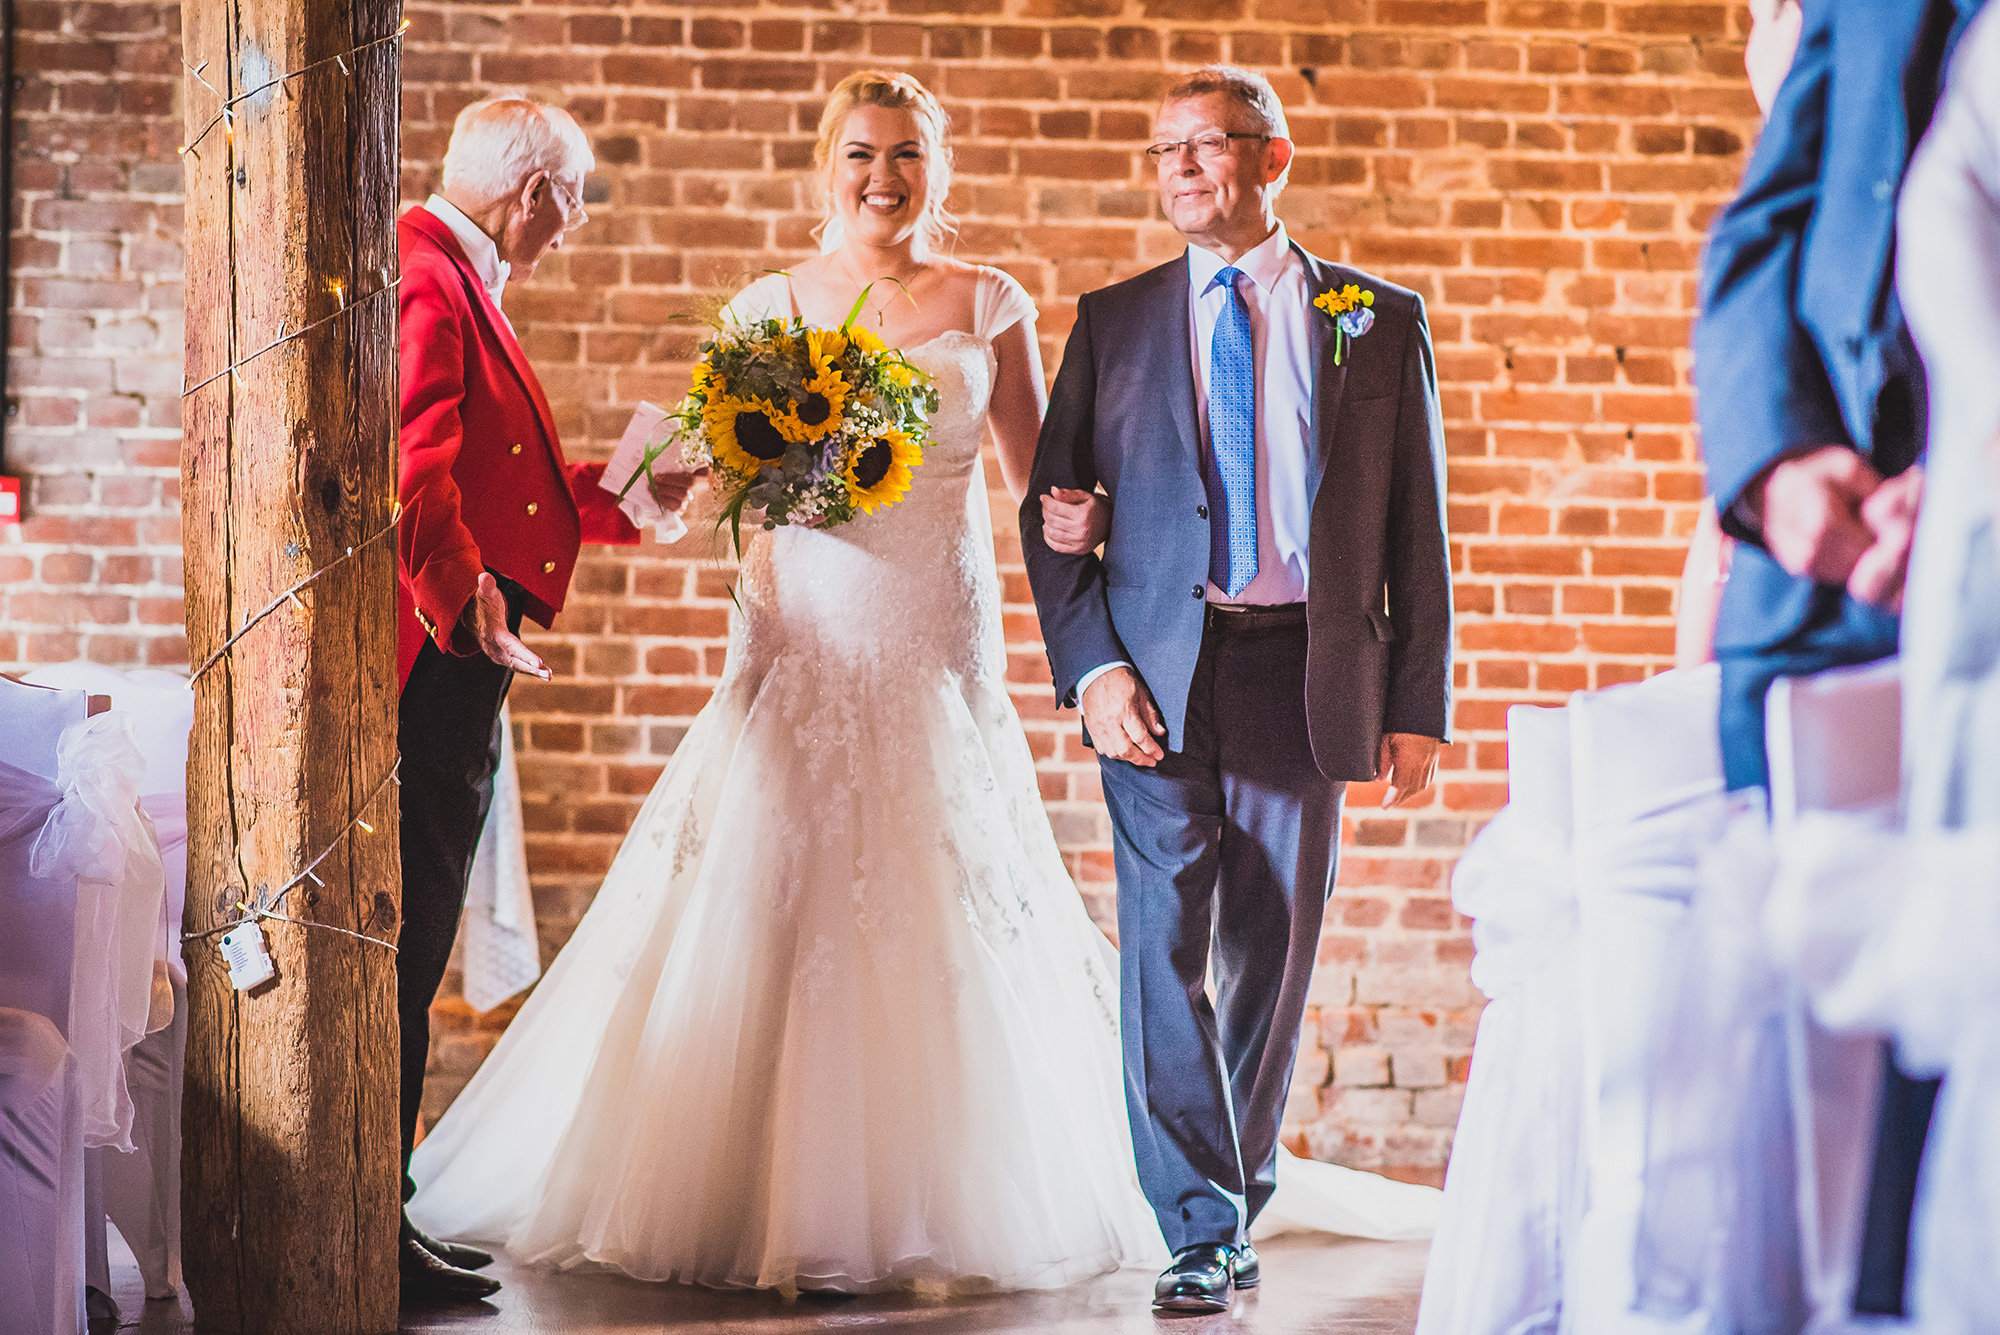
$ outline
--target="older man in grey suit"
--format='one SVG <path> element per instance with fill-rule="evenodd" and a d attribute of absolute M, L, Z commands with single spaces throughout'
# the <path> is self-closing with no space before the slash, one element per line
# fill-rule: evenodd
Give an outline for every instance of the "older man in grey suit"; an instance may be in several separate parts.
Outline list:
<path fill-rule="evenodd" d="M 1155 1306 L 1172 1311 L 1217 1311 L 1259 1278 L 1247 1228 L 1272 1193 L 1278 1131 L 1326 900 L 1334 878 L 1345 781 L 1386 779 L 1394 803 L 1412 803 L 1430 786 L 1449 714 L 1452 615 L 1442 497 L 1443 447 L 1430 338 L 1418 294 L 1312 256 L 1290 241 L 1272 209 L 1293 156 L 1281 104 L 1260 75 L 1211 66 L 1171 89 L 1157 117 L 1153 158 L 1166 217 L 1191 243 L 1184 257 L 1082 299 L 1046 418 L 1022 519 L 1023 547 L 1061 703 L 1081 706 L 1086 737 L 1097 750 L 1115 835 L 1127 1100 L 1141 1181 L 1176 1259 L 1155 1288 Z M 1101 556 L 1061 554 L 1045 540 L 1043 497 L 1103 487 L 1112 522 Z M 1217 997 L 1204 994 L 1212 953 Z"/>

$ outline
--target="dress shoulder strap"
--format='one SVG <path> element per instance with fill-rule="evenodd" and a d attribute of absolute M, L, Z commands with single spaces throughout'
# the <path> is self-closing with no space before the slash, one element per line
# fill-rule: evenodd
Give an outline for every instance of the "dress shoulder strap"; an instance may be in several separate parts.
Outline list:
<path fill-rule="evenodd" d="M 1038 314 L 1036 304 L 1019 282 L 1003 271 L 989 267 L 980 267 L 975 292 L 974 333 L 981 340 L 989 342 L 1024 319 L 1034 319 Z"/>

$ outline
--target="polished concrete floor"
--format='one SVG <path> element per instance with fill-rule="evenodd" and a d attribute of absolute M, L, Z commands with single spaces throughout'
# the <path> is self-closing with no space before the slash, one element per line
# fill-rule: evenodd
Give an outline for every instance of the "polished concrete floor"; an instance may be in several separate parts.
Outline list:
<path fill-rule="evenodd" d="M 672 1331 L 673 1335 L 772 1335 L 878 1327 L 912 1335 L 1014 1335 L 1018 1332 L 1053 1332 L 1059 1335 L 1109 1335 L 1169 1329 L 1179 1335 L 1408 1335 L 1413 1328 L 1427 1244 L 1349 1241 L 1317 1234 L 1274 1239 L 1262 1249 L 1264 1285 L 1239 1299 L 1230 1313 L 1198 1318 L 1155 1318 L 1148 1307 L 1152 1275 L 1131 1269 L 1055 1293 L 928 1301 L 911 1296 L 786 1301 L 773 1294 L 729 1294 L 633 1281 L 611 1275 L 556 1274 L 523 1270 L 501 1260 L 492 1271 L 507 1285 L 490 1303 L 461 1308 L 403 1308 L 404 1332 L 488 1332 L 493 1335 Z M 144 1302 L 135 1266 L 114 1259 L 113 1294 L 123 1309 L 124 1329 L 147 1335 L 182 1335 L 193 1327 L 183 1302 Z"/>

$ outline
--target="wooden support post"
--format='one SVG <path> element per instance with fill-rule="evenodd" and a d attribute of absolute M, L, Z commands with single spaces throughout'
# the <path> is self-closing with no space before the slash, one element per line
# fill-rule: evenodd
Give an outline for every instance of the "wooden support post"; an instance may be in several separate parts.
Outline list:
<path fill-rule="evenodd" d="M 375 939 L 265 918 L 276 978 L 247 993 L 233 990 L 216 936 L 186 942 L 190 1006 L 183 1149 L 185 1275 L 200 1330 L 368 1335 L 397 1329 L 399 1176 L 394 942 L 400 919 L 396 762 L 396 551 L 391 526 L 397 475 L 396 241 L 400 47 L 395 0 L 234 0 L 184 4 L 187 328 L 183 485 L 188 644 L 196 670 L 266 605 L 278 605 L 200 675 L 189 767 L 189 933 L 215 932 L 248 905 Z"/>

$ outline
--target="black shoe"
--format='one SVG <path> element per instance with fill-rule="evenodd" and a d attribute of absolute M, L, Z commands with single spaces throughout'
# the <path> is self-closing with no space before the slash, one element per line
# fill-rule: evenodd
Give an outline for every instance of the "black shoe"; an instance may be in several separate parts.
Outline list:
<path fill-rule="evenodd" d="M 451 1265 L 427 1250 L 416 1237 L 413 1229 L 406 1227 L 401 1236 L 399 1262 L 402 1298 L 442 1302 L 472 1302 L 484 1299 L 500 1289 L 499 1281 Z"/>
<path fill-rule="evenodd" d="M 405 1212 L 402 1224 L 404 1230 L 434 1256 L 451 1266 L 468 1271 L 475 1271 L 492 1264 L 494 1258 L 489 1252 L 473 1247 L 434 1239 L 416 1227 Z"/>
<path fill-rule="evenodd" d="M 1213 1313 L 1228 1310 L 1232 1289 L 1231 1269 L 1233 1253 L 1229 1246 L 1217 1242 L 1186 1247 L 1175 1253 L 1173 1263 L 1156 1281 L 1153 1307 L 1161 1311 L 1191 1314 Z"/>
<path fill-rule="evenodd" d="M 1253 1246 L 1247 1240 L 1235 1249 L 1231 1258 L 1231 1275 L 1234 1289 L 1245 1290 L 1257 1287 L 1261 1280 L 1259 1258 Z"/>

